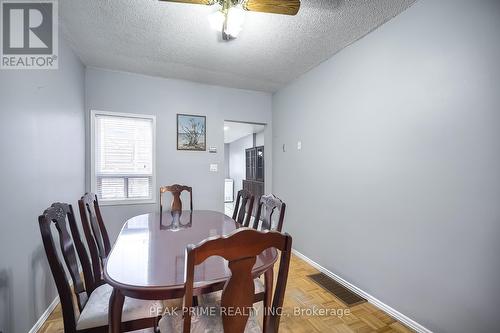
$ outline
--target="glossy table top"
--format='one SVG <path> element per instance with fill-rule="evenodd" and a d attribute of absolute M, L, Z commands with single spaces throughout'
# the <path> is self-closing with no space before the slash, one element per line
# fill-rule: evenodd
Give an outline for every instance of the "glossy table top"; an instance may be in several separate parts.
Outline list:
<path fill-rule="evenodd" d="M 153 213 L 136 216 L 128 220 L 124 225 L 108 258 L 105 269 L 105 280 L 112 285 L 122 290 L 155 289 L 182 289 L 184 282 L 185 248 L 189 244 L 196 244 L 209 237 L 228 234 L 241 226 L 223 213 L 212 211 L 185 211 L 180 215 L 167 211 L 162 213 Z M 231 275 L 226 260 L 215 256 L 209 258 L 202 264 L 195 267 L 195 287 L 225 281 Z M 277 253 L 275 249 L 269 249 L 258 255 L 254 269 L 254 274 L 260 274 L 272 266 L 277 259 Z"/>

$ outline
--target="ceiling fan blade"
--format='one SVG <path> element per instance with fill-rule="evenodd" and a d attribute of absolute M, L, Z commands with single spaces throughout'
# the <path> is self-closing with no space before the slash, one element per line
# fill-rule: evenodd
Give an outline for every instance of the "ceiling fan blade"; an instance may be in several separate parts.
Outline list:
<path fill-rule="evenodd" d="M 295 15 L 298 13 L 300 6 L 300 0 L 244 0 L 242 4 L 244 9 L 248 11 L 261 12 L 278 14 L 291 15 Z"/>
<path fill-rule="evenodd" d="M 193 4 L 208 5 L 212 5 L 216 2 L 213 0 L 160 0 L 158 1 L 165 2 L 171 2 L 184 3 Z"/>

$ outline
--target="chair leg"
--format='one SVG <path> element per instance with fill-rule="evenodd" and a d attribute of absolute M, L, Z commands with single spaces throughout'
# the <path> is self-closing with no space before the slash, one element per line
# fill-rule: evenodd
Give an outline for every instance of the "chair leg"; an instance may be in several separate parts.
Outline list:
<path fill-rule="evenodd" d="M 124 302 L 125 297 L 118 289 L 114 288 L 111 295 L 109 300 L 108 321 L 109 329 L 109 333 L 120 333 L 122 320 L 122 313 Z"/>
<path fill-rule="evenodd" d="M 160 333 L 159 326 L 159 319 L 157 316 L 155 319 L 154 328 L 153 326 L 153 331 L 156 333 Z"/>
<path fill-rule="evenodd" d="M 272 302 L 273 279 L 273 267 L 264 273 L 264 283 L 265 289 L 264 293 L 263 308 L 264 313 L 263 316 L 264 320 L 263 327 L 263 333 L 272 333 L 266 331 L 269 325 L 269 321 L 271 312 Z"/>
<path fill-rule="evenodd" d="M 192 306 L 193 304 L 193 306 L 197 306 L 199 305 L 198 296 L 193 296 Z"/>

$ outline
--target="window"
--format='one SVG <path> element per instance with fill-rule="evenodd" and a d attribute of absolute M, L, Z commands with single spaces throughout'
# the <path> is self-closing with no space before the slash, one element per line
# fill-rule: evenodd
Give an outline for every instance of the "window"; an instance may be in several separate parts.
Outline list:
<path fill-rule="evenodd" d="M 91 111 L 91 170 L 92 192 L 96 193 L 102 204 L 149 203 L 154 203 L 155 165 L 155 117 L 153 116 Z"/>

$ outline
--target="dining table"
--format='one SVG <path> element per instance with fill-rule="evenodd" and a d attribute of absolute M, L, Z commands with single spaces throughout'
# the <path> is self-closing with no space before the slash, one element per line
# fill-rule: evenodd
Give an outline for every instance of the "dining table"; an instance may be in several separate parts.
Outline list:
<path fill-rule="evenodd" d="M 114 288 L 110 298 L 109 315 L 109 331 L 113 333 L 120 332 L 123 304 L 126 297 L 147 300 L 164 300 L 184 297 L 185 270 L 186 247 L 191 244 L 195 245 L 208 238 L 228 235 L 236 229 L 243 228 L 240 224 L 228 216 L 220 212 L 208 210 L 178 211 L 153 212 L 132 217 L 125 222 L 111 251 L 105 263 L 104 280 Z M 226 260 L 217 256 L 212 256 L 199 265 L 195 267 L 193 296 L 221 290 L 231 274 Z M 263 251 L 256 259 L 252 272 L 254 277 L 258 277 L 273 267 L 278 257 L 276 249 L 270 248 Z"/>

